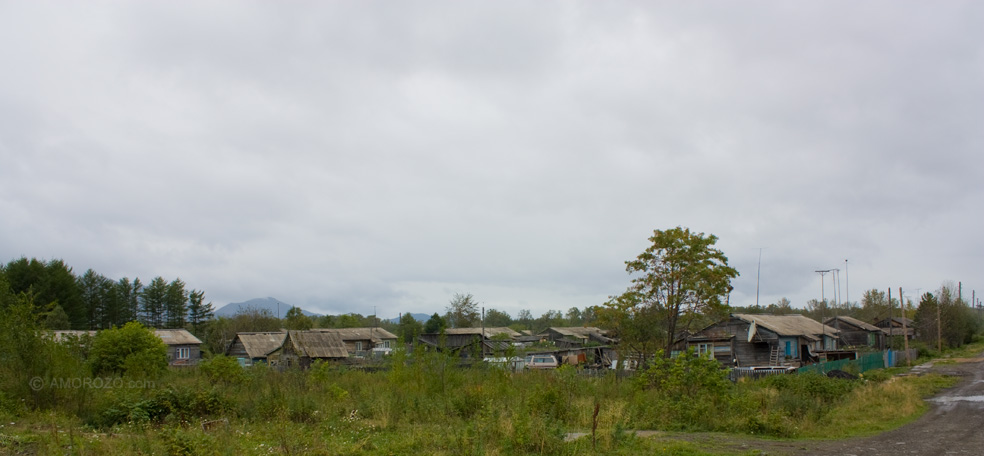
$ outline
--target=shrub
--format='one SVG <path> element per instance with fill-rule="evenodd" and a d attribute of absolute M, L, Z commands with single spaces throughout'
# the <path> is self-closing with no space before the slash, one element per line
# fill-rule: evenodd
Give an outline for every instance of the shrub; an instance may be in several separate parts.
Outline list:
<path fill-rule="evenodd" d="M 137 322 L 128 322 L 123 327 L 104 330 L 98 333 L 93 340 L 89 360 L 93 373 L 97 375 L 109 373 L 124 374 L 135 376 L 156 376 L 161 374 L 167 366 L 167 347 L 154 333 Z"/>
<path fill-rule="evenodd" d="M 217 355 L 202 361 L 198 366 L 199 371 L 207 377 L 211 383 L 233 384 L 237 384 L 245 379 L 245 373 L 243 369 L 236 358 L 221 355 Z"/>

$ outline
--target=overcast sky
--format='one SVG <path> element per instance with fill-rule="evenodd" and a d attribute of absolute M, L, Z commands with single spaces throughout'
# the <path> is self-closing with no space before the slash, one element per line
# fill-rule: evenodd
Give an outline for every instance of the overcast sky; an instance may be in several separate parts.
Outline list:
<path fill-rule="evenodd" d="M 443 312 L 453 293 L 471 293 L 487 308 L 534 313 L 600 304 L 630 284 L 624 263 L 646 249 L 652 230 L 681 226 L 719 237 L 718 246 L 740 272 L 730 302 L 738 306 L 756 303 L 757 263 L 761 252 L 760 304 L 788 297 L 796 308 L 822 295 L 820 269 L 839 268 L 840 298 L 858 302 L 864 290 L 902 287 L 910 296 L 939 288 L 945 281 L 962 282 L 965 294 L 984 293 L 984 185 L 984 1 L 672 2 L 25 2 L 0 0 L 0 262 L 29 257 L 65 260 L 79 274 L 90 268 L 110 278 L 180 278 L 218 306 L 268 296 L 321 313 Z M 822 291 L 832 298 L 835 280 L 828 274 Z"/>

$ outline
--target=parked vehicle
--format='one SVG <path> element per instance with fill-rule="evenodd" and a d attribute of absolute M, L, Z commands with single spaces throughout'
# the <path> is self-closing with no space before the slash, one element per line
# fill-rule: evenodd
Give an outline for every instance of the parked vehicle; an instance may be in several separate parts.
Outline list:
<path fill-rule="evenodd" d="M 556 357 L 550 354 L 533 354 L 527 356 L 525 360 L 525 368 L 530 369 L 553 369 L 558 367 L 559 363 Z"/>

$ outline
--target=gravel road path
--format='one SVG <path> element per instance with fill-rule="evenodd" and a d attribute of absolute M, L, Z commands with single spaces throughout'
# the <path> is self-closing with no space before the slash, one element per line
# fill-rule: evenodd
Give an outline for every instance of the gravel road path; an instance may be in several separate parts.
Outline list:
<path fill-rule="evenodd" d="M 945 363 L 917 366 L 914 371 L 925 370 L 948 375 L 958 375 L 964 378 L 957 386 L 943 391 L 929 400 L 930 410 L 916 421 L 898 429 L 874 436 L 834 442 L 814 442 L 798 443 L 799 448 L 790 448 L 787 455 L 855 455 L 859 456 L 918 455 L 984 455 L 984 358 L 950 360 Z"/>

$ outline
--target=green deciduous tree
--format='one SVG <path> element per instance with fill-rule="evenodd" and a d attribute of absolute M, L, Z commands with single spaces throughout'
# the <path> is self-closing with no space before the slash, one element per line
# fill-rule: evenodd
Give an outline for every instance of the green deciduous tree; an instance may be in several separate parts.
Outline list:
<path fill-rule="evenodd" d="M 290 330 L 308 330 L 312 328 L 314 323 L 312 319 L 304 314 L 300 307 L 292 306 L 287 312 L 283 320 L 283 327 Z"/>
<path fill-rule="evenodd" d="M 437 313 L 434 313 L 427 321 L 424 325 L 423 332 L 426 334 L 434 334 L 442 332 L 448 325 L 447 321 Z"/>
<path fill-rule="evenodd" d="M 423 324 L 418 321 L 409 313 L 401 315 L 398 324 L 396 334 L 400 339 L 406 343 L 415 343 L 418 337 L 423 331 Z"/>
<path fill-rule="evenodd" d="M 114 373 L 141 376 L 154 376 L 161 373 L 167 367 L 167 346 L 153 332 L 137 322 L 130 322 L 121 327 L 100 331 L 93 339 L 89 356 L 89 360 L 93 373 L 97 375 Z"/>
<path fill-rule="evenodd" d="M 449 303 L 445 317 L 449 324 L 454 328 L 463 328 L 474 327 L 478 325 L 480 321 L 480 314 L 478 308 L 478 304 L 473 295 L 467 294 L 455 293 Z"/>
<path fill-rule="evenodd" d="M 977 320 L 972 311 L 963 300 L 958 297 L 952 284 L 945 284 L 938 290 L 936 296 L 929 292 L 922 295 L 915 317 L 915 324 L 919 338 L 931 346 L 936 346 L 939 342 L 945 347 L 959 347 L 971 341 L 977 329 Z"/>
<path fill-rule="evenodd" d="M 718 240 L 716 236 L 693 232 L 688 228 L 679 227 L 663 231 L 657 229 L 649 239 L 652 244 L 635 259 L 626 262 L 626 271 L 635 276 L 626 292 L 611 299 L 606 305 L 609 319 L 618 323 L 617 331 L 624 342 L 642 344 L 644 340 L 631 340 L 635 338 L 656 339 L 665 349 L 665 356 L 669 356 L 671 346 L 678 331 L 691 328 L 691 325 L 707 314 L 720 313 L 726 306 L 725 298 L 731 289 L 730 280 L 738 276 L 737 270 L 729 266 L 727 257 L 714 246 Z M 633 328 L 639 318 L 644 325 L 656 324 L 656 332 L 642 328 Z"/>
<path fill-rule="evenodd" d="M 528 309 L 522 309 L 517 313 L 516 323 L 520 325 L 527 330 L 532 329 L 533 319 L 534 321 L 531 311 Z"/>
<path fill-rule="evenodd" d="M 507 327 L 513 323 L 512 318 L 506 312 L 495 309 L 488 309 L 485 313 L 484 321 L 486 327 Z"/>

